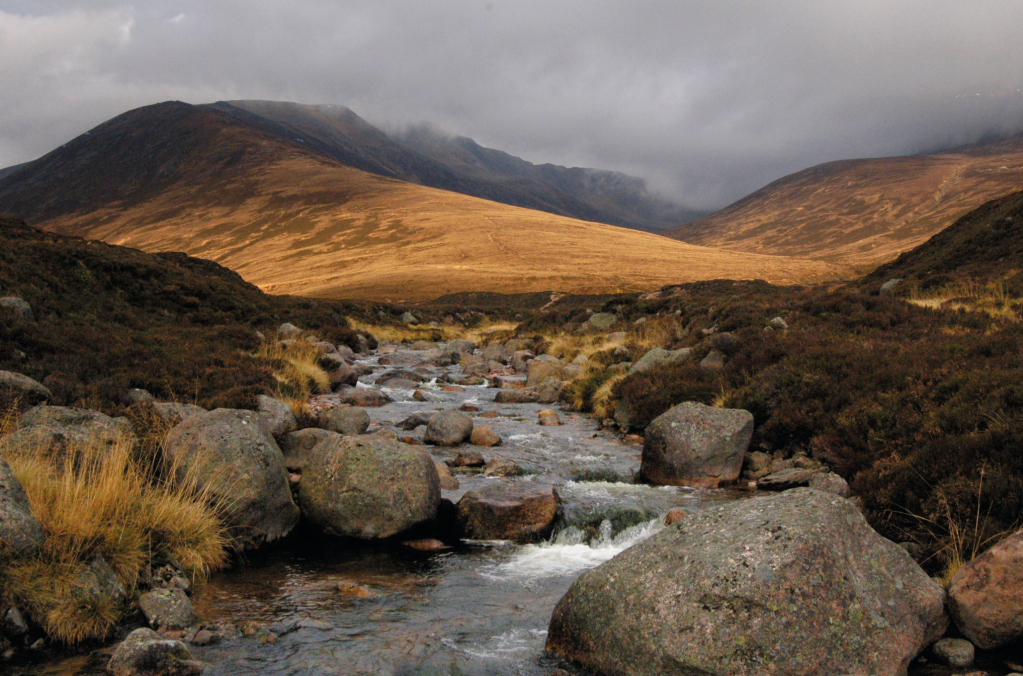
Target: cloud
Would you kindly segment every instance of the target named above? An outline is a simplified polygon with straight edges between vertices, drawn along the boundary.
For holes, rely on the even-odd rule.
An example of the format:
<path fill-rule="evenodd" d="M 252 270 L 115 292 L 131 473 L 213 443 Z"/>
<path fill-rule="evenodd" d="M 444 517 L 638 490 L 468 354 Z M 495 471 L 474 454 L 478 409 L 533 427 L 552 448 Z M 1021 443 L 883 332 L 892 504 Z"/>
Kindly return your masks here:
<path fill-rule="evenodd" d="M 1023 14 L 1014 0 L 967 3 L 938 0 L 732 3 L 661 0 L 627 4 L 600 0 L 436 0 L 426 3 L 359 0 L 342 2 L 246 0 L 151 2 L 136 6 L 107 0 L 18 2 L 0 17 L 0 166 L 28 160 L 130 107 L 175 98 L 197 103 L 226 98 L 261 98 L 347 105 L 373 123 L 394 127 L 423 121 L 535 161 L 616 169 L 642 176 L 667 194 L 696 207 L 717 208 L 786 173 L 829 159 L 906 153 L 952 145 L 1023 128 Z"/>

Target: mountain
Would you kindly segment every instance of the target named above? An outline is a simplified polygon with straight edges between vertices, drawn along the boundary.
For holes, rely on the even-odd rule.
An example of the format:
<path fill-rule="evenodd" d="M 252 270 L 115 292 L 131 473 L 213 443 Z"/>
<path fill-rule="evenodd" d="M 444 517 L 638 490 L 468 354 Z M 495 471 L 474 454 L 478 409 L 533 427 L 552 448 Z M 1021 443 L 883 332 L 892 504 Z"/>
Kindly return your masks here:
<path fill-rule="evenodd" d="M 217 110 L 233 115 L 285 140 L 301 142 L 314 151 L 360 170 L 503 203 L 575 218 L 650 231 L 661 232 L 704 215 L 649 193 L 643 180 L 617 172 L 583 168 L 568 168 L 551 164 L 536 165 L 509 154 L 484 147 L 469 138 L 448 136 L 426 127 L 414 127 L 388 135 L 343 106 L 261 101 L 228 101 L 210 105 Z"/>
<path fill-rule="evenodd" d="M 667 235 L 686 242 L 747 252 L 808 257 L 867 269 L 892 259 L 919 244 L 960 217 L 992 199 L 1003 196 L 1023 187 L 1023 134 L 1009 138 L 944 152 L 911 156 L 838 161 L 819 165 L 784 177 L 716 213 L 670 231 Z"/>
<path fill-rule="evenodd" d="M 956 284 L 979 285 L 995 281 L 1004 281 L 1007 294 L 1016 298 L 1023 297 L 1023 278 L 1018 273 L 1023 265 L 1023 191 L 989 202 L 959 219 L 952 225 L 933 236 L 923 244 L 902 254 L 894 261 L 880 267 L 864 280 L 864 284 L 873 286 L 894 278 L 905 280 L 899 289 L 909 288 L 927 290 Z"/>
<path fill-rule="evenodd" d="M 14 214 L 44 229 L 152 251 L 179 251 L 220 263 L 268 292 L 338 298 L 425 300 L 460 291 L 521 292 L 555 290 L 578 293 L 647 290 L 674 283 L 712 278 L 759 278 L 780 284 L 835 279 L 846 271 L 827 263 L 722 251 L 678 242 L 656 235 L 510 206 L 358 170 L 309 147 L 305 137 L 287 139 L 263 123 L 212 107 L 170 102 L 129 111 L 95 128 L 0 180 L 0 213 Z"/>

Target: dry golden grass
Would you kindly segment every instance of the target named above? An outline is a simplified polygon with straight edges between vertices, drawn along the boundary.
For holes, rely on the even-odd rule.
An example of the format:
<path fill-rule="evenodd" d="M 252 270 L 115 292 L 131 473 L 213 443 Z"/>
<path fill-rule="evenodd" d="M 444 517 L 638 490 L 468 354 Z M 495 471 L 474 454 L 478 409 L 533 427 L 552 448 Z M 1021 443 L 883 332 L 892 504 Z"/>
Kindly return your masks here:
<path fill-rule="evenodd" d="M 1023 304 L 1023 298 L 1017 298 L 1008 293 L 1004 279 L 987 284 L 983 284 L 967 281 L 957 283 L 908 298 L 908 302 L 917 306 L 932 309 L 960 309 L 983 312 L 997 320 L 1012 322 L 1020 321 L 1020 309 Z"/>
<path fill-rule="evenodd" d="M 312 395 L 329 393 L 331 389 L 330 378 L 319 362 L 322 355 L 319 349 L 312 343 L 300 339 L 289 345 L 285 346 L 276 341 L 266 341 L 257 350 L 256 357 L 265 361 L 271 365 L 277 384 L 277 391 L 273 396 L 286 402 L 297 415 L 304 411 L 306 403 Z"/>
<path fill-rule="evenodd" d="M 968 212 L 993 199 L 1018 191 L 1023 183 L 1023 136 L 1012 140 L 974 148 L 967 152 L 844 161 L 816 167 L 787 176 L 714 214 L 674 230 L 670 235 L 687 242 L 745 252 L 815 258 L 868 270 L 920 244 Z"/>
<path fill-rule="evenodd" d="M 483 345 L 510 337 L 518 326 L 518 322 L 488 319 L 471 328 L 456 325 L 431 327 L 427 325 L 402 325 L 369 323 L 349 318 L 349 322 L 353 328 L 369 331 L 379 341 L 395 343 L 406 341 L 414 342 L 418 340 L 435 341 L 449 341 L 455 339 L 471 340 L 478 345 Z"/>
<path fill-rule="evenodd" d="M 25 558 L 14 558 L 0 563 L 0 575 L 7 598 L 28 610 L 51 638 L 67 644 L 106 636 L 126 609 L 113 602 L 88 595 L 78 578 L 87 563 L 97 553 L 103 556 L 131 595 L 154 562 L 173 557 L 196 579 L 225 564 L 228 544 L 226 532 L 218 515 L 220 506 L 190 478 L 174 485 L 160 480 L 147 464 L 138 463 L 139 450 L 127 438 L 110 448 L 87 447 L 74 449 L 59 457 L 52 457 L 50 449 L 42 446 L 16 451 L 0 446 L 0 454 L 7 460 L 26 493 L 33 513 L 46 531 L 46 541 L 39 551 Z"/>
<path fill-rule="evenodd" d="M 660 236 L 533 211 L 368 174 L 289 147 L 276 149 L 275 159 L 235 165 L 214 186 L 183 184 L 131 207 L 119 204 L 39 223 L 40 227 L 153 251 L 181 251 L 226 265 L 268 292 L 320 297 L 419 301 L 461 291 L 525 292 L 554 290 L 577 293 L 603 293 L 655 289 L 668 284 L 716 278 L 762 279 L 781 284 L 823 281 L 845 276 L 845 270 L 822 262 L 736 253 L 695 246 Z"/>

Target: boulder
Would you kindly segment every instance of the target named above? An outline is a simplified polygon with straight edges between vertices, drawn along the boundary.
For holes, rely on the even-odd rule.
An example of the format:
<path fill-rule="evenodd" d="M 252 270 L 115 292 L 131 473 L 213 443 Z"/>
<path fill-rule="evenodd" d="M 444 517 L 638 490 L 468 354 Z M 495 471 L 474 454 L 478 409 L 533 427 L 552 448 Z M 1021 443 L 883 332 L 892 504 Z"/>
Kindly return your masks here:
<path fill-rule="evenodd" d="M 202 663 L 195 660 L 186 645 L 180 641 L 165 639 L 150 629 L 140 628 L 130 633 L 124 642 L 117 646 L 107 666 L 107 672 L 113 676 L 201 676 L 204 667 Z"/>
<path fill-rule="evenodd" d="M 153 408 L 157 415 L 164 420 L 170 422 L 175 425 L 194 415 L 208 412 L 203 408 L 192 404 L 172 402 L 157 402 L 153 404 Z"/>
<path fill-rule="evenodd" d="M 319 444 L 330 439 L 337 437 L 338 433 L 326 429 L 308 428 L 287 434 L 283 439 L 280 446 L 283 454 L 284 464 L 287 470 L 301 472 Z"/>
<path fill-rule="evenodd" d="M 519 377 L 515 376 L 498 376 L 493 379 L 493 387 L 500 389 L 524 389 L 527 383 Z"/>
<path fill-rule="evenodd" d="M 983 649 L 992 649 L 1023 638 L 1023 531 L 1020 531 L 992 547 L 965 565 L 952 576 L 949 586 L 949 611 L 961 633 L 975 645 Z"/>
<path fill-rule="evenodd" d="M 124 603 L 127 597 L 127 592 L 117 575 L 100 554 L 96 553 L 79 573 L 76 579 L 72 594 L 76 599 L 86 603 L 92 603 L 99 602 L 112 605 L 119 605 Z"/>
<path fill-rule="evenodd" d="M 416 412 L 404 419 L 396 425 L 398 428 L 407 431 L 411 431 L 420 426 L 424 426 L 428 424 L 431 416 L 424 412 Z"/>
<path fill-rule="evenodd" d="M 701 368 L 708 371 L 717 371 L 723 369 L 725 362 L 725 354 L 719 350 L 713 348 L 700 363 Z"/>
<path fill-rule="evenodd" d="M 484 425 L 474 425 L 470 438 L 470 443 L 477 446 L 488 447 L 494 447 L 502 445 L 502 438 L 489 427 Z"/>
<path fill-rule="evenodd" d="M 156 398 L 147 390 L 140 388 L 130 388 L 125 395 L 125 402 L 129 405 L 136 405 L 154 403 Z"/>
<path fill-rule="evenodd" d="M 410 349 L 416 351 L 427 351 L 432 350 L 437 348 L 437 344 L 430 341 L 421 340 L 417 340 L 410 345 Z"/>
<path fill-rule="evenodd" d="M 457 503 L 457 514 L 460 527 L 467 538 L 477 540 L 509 540 L 522 543 L 540 540 L 551 534 L 559 509 L 560 499 L 554 486 L 523 481 L 512 483 L 495 483 L 480 489 L 468 491 Z"/>
<path fill-rule="evenodd" d="M 339 344 L 335 348 L 338 355 L 348 362 L 356 361 L 356 353 L 353 349 L 348 346 L 343 344 Z"/>
<path fill-rule="evenodd" d="M 522 468 L 512 460 L 501 456 L 494 456 L 487 462 L 483 472 L 484 476 L 493 477 L 520 476 L 523 472 Z"/>
<path fill-rule="evenodd" d="M 5 390 L 30 405 L 38 404 L 52 399 L 52 392 L 46 387 L 33 379 L 18 373 L 0 370 L 0 390 Z"/>
<path fill-rule="evenodd" d="M 419 319 L 414 315 L 410 312 L 404 312 L 401 317 L 402 322 L 408 325 L 416 325 L 419 323 Z"/>
<path fill-rule="evenodd" d="M 551 409 L 545 409 L 538 411 L 538 424 L 542 426 L 559 426 L 563 424 L 557 412 Z"/>
<path fill-rule="evenodd" d="M 482 453 L 474 449 L 465 449 L 457 454 L 454 460 L 450 462 L 452 467 L 481 467 L 485 465 L 486 461 Z"/>
<path fill-rule="evenodd" d="M 378 389 L 367 387 L 342 387 L 338 394 L 339 401 L 352 406 L 373 408 L 383 406 L 393 402 L 390 397 Z"/>
<path fill-rule="evenodd" d="M 850 501 L 808 489 L 796 489 L 779 495 L 731 502 L 688 514 L 685 518 L 580 577 L 558 603 L 551 618 L 546 650 L 598 673 L 652 676 L 666 673 L 740 676 L 854 674 L 901 676 L 915 657 L 947 628 L 943 590 L 901 548 L 874 532 Z"/>
<path fill-rule="evenodd" d="M 357 385 L 361 372 L 338 355 L 328 355 L 320 361 L 327 361 L 328 358 L 335 357 L 327 363 L 331 368 L 327 369 L 327 373 L 332 392 L 347 387 L 354 387 Z"/>
<path fill-rule="evenodd" d="M 618 320 L 617 315 L 610 313 L 599 312 L 591 315 L 588 320 L 584 323 L 584 328 L 591 331 L 602 331 L 615 324 Z"/>
<path fill-rule="evenodd" d="M 531 387 L 536 386 L 550 378 L 555 378 L 560 380 L 563 374 L 564 365 L 558 360 L 549 360 L 541 358 L 537 358 L 530 362 L 528 368 L 526 386 Z"/>
<path fill-rule="evenodd" d="M 583 367 L 577 364 L 569 364 L 562 369 L 562 378 L 567 381 L 571 381 L 580 377 L 583 372 Z"/>
<path fill-rule="evenodd" d="M 222 506 L 227 524 L 241 549 L 252 549 L 285 536 L 297 523 L 300 512 L 292 500 L 288 476 L 280 449 L 264 423 L 262 414 L 244 410 L 219 409 L 189 417 L 170 431 L 164 443 L 165 460 L 176 481 L 193 484 Z"/>
<path fill-rule="evenodd" d="M 695 402 L 687 402 L 674 407 L 654 420 L 646 429 L 640 472 L 643 481 L 657 485 L 685 485 L 697 487 L 715 487 L 721 482 L 731 482 L 738 478 L 746 450 L 751 440 L 753 431 L 753 415 L 744 410 L 714 408 Z"/>
<path fill-rule="evenodd" d="M 903 280 L 894 278 L 889 280 L 882 284 L 879 291 L 883 294 L 891 293 L 895 288 Z"/>
<path fill-rule="evenodd" d="M 328 341 L 319 341 L 313 345 L 319 350 L 322 355 L 333 354 L 337 354 L 338 351 L 336 346 Z"/>
<path fill-rule="evenodd" d="M 684 348 L 672 351 L 657 347 L 648 351 L 638 360 L 631 366 L 628 372 L 631 375 L 648 371 L 665 364 L 687 359 L 691 356 L 692 348 Z"/>
<path fill-rule="evenodd" d="M 851 493 L 849 485 L 844 478 L 832 472 L 825 471 L 815 473 L 808 483 L 809 487 L 815 490 L 829 493 L 843 497 L 848 498 Z"/>
<path fill-rule="evenodd" d="M 772 328 L 778 330 L 787 330 L 789 327 L 787 322 L 783 318 L 779 317 L 775 317 L 767 324 Z"/>
<path fill-rule="evenodd" d="M 551 377 L 547 379 L 540 384 L 536 386 L 535 390 L 537 395 L 537 400 L 539 403 L 550 404 L 556 403 L 560 398 L 561 393 L 564 387 L 564 383 L 559 379 Z"/>
<path fill-rule="evenodd" d="M 484 361 L 489 362 L 494 361 L 502 364 L 506 364 L 510 362 L 512 355 L 502 344 L 496 343 L 483 347 L 480 353 L 480 355 Z"/>
<path fill-rule="evenodd" d="M 299 499 L 305 516 L 328 534 L 365 539 L 387 538 L 435 520 L 440 499 L 440 483 L 433 459 L 421 448 L 373 435 L 334 438 L 318 447 L 315 456 L 305 467 L 299 490 Z"/>
<path fill-rule="evenodd" d="M 0 552 L 7 549 L 17 554 L 25 554 L 35 549 L 45 541 L 45 535 L 42 527 L 33 514 L 27 497 L 23 488 L 6 461 L 0 458 Z"/>
<path fill-rule="evenodd" d="M 520 338 L 512 338 L 504 343 L 505 348 L 509 354 L 513 354 L 516 352 L 528 350 L 531 344 L 531 340 Z"/>
<path fill-rule="evenodd" d="M 322 410 L 318 416 L 317 423 L 322 428 L 342 435 L 360 435 L 365 433 L 370 425 L 370 416 L 366 410 L 358 407 L 342 405 Z"/>
<path fill-rule="evenodd" d="M 732 355 L 736 353 L 741 345 L 741 341 L 733 334 L 729 332 L 722 332 L 711 337 L 710 343 L 713 348 L 727 355 Z"/>
<path fill-rule="evenodd" d="M 155 629 L 182 629 L 190 625 L 193 620 L 193 611 L 191 602 L 183 590 L 174 588 L 156 589 L 142 595 L 139 599 L 139 606 L 151 627 Z"/>
<path fill-rule="evenodd" d="M 748 479 L 757 480 L 770 474 L 773 469 L 773 459 L 771 455 L 757 450 L 756 452 L 748 453 L 745 458 L 742 476 Z"/>
<path fill-rule="evenodd" d="M 257 410 L 262 413 L 268 429 L 274 438 L 279 441 L 287 434 L 297 429 L 297 420 L 290 406 L 281 400 L 265 395 L 257 395 Z"/>
<path fill-rule="evenodd" d="M 472 355 L 476 349 L 476 345 L 473 341 L 460 339 L 456 339 L 448 342 L 445 348 L 445 353 L 453 359 L 458 359 L 463 354 Z"/>
<path fill-rule="evenodd" d="M 13 314 L 20 319 L 29 322 L 34 322 L 34 316 L 30 304 L 19 297 L 13 296 L 0 298 L 0 308 Z"/>
<path fill-rule="evenodd" d="M 975 648 L 973 644 L 966 640 L 954 638 L 943 638 L 935 643 L 932 647 L 932 651 L 935 657 L 941 662 L 949 666 L 956 668 L 964 668 L 972 665 L 975 657 Z"/>
<path fill-rule="evenodd" d="M 528 365 L 535 357 L 532 351 L 520 350 L 513 353 L 512 364 L 511 364 L 514 370 L 519 373 L 526 373 L 528 370 Z"/>
<path fill-rule="evenodd" d="M 472 418 L 464 413 L 456 410 L 446 410 L 431 416 L 427 425 L 424 441 L 428 444 L 450 447 L 461 445 L 470 439 L 474 427 Z"/>
<path fill-rule="evenodd" d="M 9 448 L 46 447 L 58 452 L 74 447 L 97 446 L 109 446 L 131 437 L 131 426 L 126 418 L 111 418 L 99 412 L 77 408 L 42 405 L 30 409 L 18 419 L 19 428 L 5 438 Z"/>
<path fill-rule="evenodd" d="M 419 387 L 421 383 L 418 381 L 409 380 L 405 378 L 396 376 L 389 376 L 376 381 L 375 385 L 382 388 L 394 389 L 413 390 Z"/>
<path fill-rule="evenodd" d="M 494 401 L 498 404 L 512 404 L 535 403 L 539 400 L 539 395 L 535 390 L 529 389 L 515 389 L 513 390 L 501 390 L 496 393 Z"/>
<path fill-rule="evenodd" d="M 302 330 L 293 324 L 286 322 L 280 325 L 278 329 L 278 336 L 282 339 L 294 339 L 301 335 Z"/>
<path fill-rule="evenodd" d="M 455 478 L 446 464 L 434 459 L 433 462 L 438 475 L 440 488 L 444 490 L 458 490 L 460 485 L 457 479 Z"/>

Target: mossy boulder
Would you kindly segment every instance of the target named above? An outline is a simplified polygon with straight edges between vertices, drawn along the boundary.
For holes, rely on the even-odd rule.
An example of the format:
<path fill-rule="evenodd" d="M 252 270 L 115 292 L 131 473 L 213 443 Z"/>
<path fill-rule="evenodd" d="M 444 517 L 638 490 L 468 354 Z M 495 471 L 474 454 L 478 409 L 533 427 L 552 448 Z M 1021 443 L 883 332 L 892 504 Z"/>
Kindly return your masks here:
<path fill-rule="evenodd" d="M 423 449 L 377 435 L 336 437 L 319 444 L 314 455 L 305 465 L 299 490 L 299 501 L 305 516 L 328 534 L 365 539 L 387 538 L 435 520 L 441 496 L 439 478 L 433 459 Z"/>
<path fill-rule="evenodd" d="M 191 416 L 172 429 L 164 442 L 165 459 L 174 479 L 180 483 L 194 483 L 198 489 L 206 491 L 224 510 L 227 523 L 238 545 L 244 549 L 252 549 L 287 535 L 298 522 L 299 511 L 292 499 L 282 453 L 270 432 L 261 413 L 234 409 L 219 409 Z"/>
<path fill-rule="evenodd" d="M 902 548 L 874 532 L 850 500 L 808 489 L 795 489 L 782 494 L 733 502 L 694 512 L 608 562 L 582 575 L 558 603 L 552 616 L 546 647 L 550 652 L 598 673 L 652 676 L 668 673 L 743 676 L 841 674 L 904 675 L 911 660 L 945 632 L 944 590 L 923 571 Z"/>

